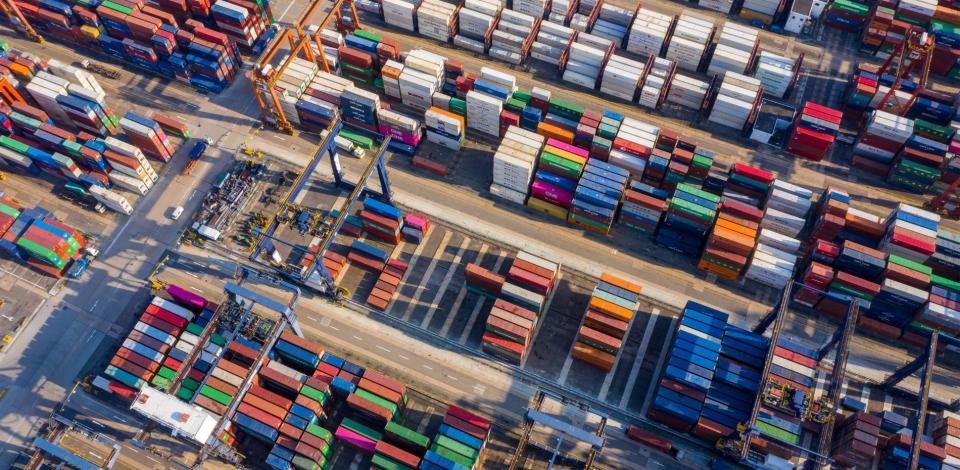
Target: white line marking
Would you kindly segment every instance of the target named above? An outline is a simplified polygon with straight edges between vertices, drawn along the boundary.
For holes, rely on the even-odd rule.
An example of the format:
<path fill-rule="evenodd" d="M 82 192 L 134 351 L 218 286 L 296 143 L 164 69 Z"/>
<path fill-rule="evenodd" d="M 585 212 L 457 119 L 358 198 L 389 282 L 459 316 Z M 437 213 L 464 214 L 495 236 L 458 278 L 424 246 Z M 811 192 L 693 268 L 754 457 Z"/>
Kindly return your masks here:
<path fill-rule="evenodd" d="M 566 380 L 573 362 L 572 351 L 573 345 L 576 341 L 575 337 L 570 350 L 566 355 L 564 363 L 562 367 L 560 375 L 558 379 L 558 383 L 562 385 L 566 385 Z"/>
<path fill-rule="evenodd" d="M 402 317 L 403 322 L 409 321 L 415 307 L 425 291 L 426 284 L 432 275 L 443 254 L 452 235 L 452 232 L 447 231 L 443 237 L 420 283 L 417 287 Z M 408 269 L 407 274 L 412 270 Z"/>
<path fill-rule="evenodd" d="M 462 333 L 459 342 L 462 345 L 466 344 L 469 338 L 471 332 L 479 316 L 480 311 L 483 307 L 487 299 L 485 296 L 481 296 L 474 306 L 467 324 Z M 493 267 L 492 272 L 498 273 L 506 259 L 505 253 L 501 252 Z"/>
<path fill-rule="evenodd" d="M 297 2 L 295 2 L 291 1 L 286 8 L 276 20 L 278 23 L 283 20 L 285 16 L 289 11 Z M 283 140 L 286 140 L 279 137 L 276 137 Z"/>
<path fill-rule="evenodd" d="M 427 328 L 436 312 L 449 284 L 461 261 L 464 253 L 471 240 L 465 236 L 442 281 L 436 294 L 435 295 L 430 308 L 420 324 L 421 328 Z M 449 311 L 448 316 L 455 315 L 454 311 Z"/>
<path fill-rule="evenodd" d="M 390 350 L 380 345 L 376 345 L 376 348 L 384 351 L 389 353 L 390 351 Z"/>
<path fill-rule="evenodd" d="M 128 227 L 132 221 L 133 221 L 134 217 L 130 216 L 124 224 L 116 233 L 111 241 L 104 250 L 100 254 L 105 255 L 110 252 L 111 249 L 114 245 L 120 238 L 123 233 Z"/>
<path fill-rule="evenodd" d="M 639 349 L 639 354 L 634 361 L 633 366 L 629 374 L 625 389 L 620 401 L 619 407 L 624 408 L 629 401 L 631 396 L 645 356 L 647 347 L 653 331 L 656 320 L 659 316 L 660 310 L 657 308 L 652 308 Z"/>
<path fill-rule="evenodd" d="M 655 380 L 651 380 L 641 408 L 641 414 L 646 415 L 649 404 L 658 382 Z M 656 377 L 662 368 L 667 355 L 667 350 L 665 347 L 661 352 L 656 366 L 653 372 L 653 377 Z M 666 331 L 673 331 L 677 319 L 672 317 Z"/>
<path fill-rule="evenodd" d="M 352 335 L 353 338 L 359 341 L 360 341 L 364 340 L 360 337 L 356 335 Z"/>
<path fill-rule="evenodd" d="M 427 239 L 431 230 L 429 230 L 424 236 L 422 241 L 415 250 L 408 264 L 408 268 L 404 273 L 398 286 L 397 294 L 399 294 L 400 288 L 406 285 L 407 281 L 413 270 L 415 264 L 421 255 L 427 244 Z M 394 295 L 384 312 L 390 312 L 394 304 L 399 297 L 399 295 Z"/>
<path fill-rule="evenodd" d="M 464 285 L 460 290 L 456 299 L 440 331 L 440 335 L 444 337 L 448 334 L 454 319 L 459 313 L 464 299 L 468 291 Z M 489 247 L 486 243 L 482 243 L 475 262 L 479 263 L 486 254 Z M 482 303 L 482 299 L 477 302 L 477 304 Z"/>
<path fill-rule="evenodd" d="M 404 360 L 409 360 L 409 357 L 405 356 L 406 355 L 399 354 L 398 357 Z"/>
<path fill-rule="evenodd" d="M 433 368 L 432 367 L 425 364 L 423 364 L 422 367 L 429 370 L 433 370 Z"/>

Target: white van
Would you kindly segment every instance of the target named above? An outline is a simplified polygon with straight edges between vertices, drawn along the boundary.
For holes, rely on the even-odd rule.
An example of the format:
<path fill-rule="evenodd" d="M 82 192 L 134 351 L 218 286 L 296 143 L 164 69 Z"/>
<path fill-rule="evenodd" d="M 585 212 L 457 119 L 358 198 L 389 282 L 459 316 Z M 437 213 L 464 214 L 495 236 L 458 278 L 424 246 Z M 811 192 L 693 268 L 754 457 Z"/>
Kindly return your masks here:
<path fill-rule="evenodd" d="M 171 217 L 174 220 L 178 220 L 183 213 L 185 209 L 181 206 L 176 206 L 173 211 Z"/>

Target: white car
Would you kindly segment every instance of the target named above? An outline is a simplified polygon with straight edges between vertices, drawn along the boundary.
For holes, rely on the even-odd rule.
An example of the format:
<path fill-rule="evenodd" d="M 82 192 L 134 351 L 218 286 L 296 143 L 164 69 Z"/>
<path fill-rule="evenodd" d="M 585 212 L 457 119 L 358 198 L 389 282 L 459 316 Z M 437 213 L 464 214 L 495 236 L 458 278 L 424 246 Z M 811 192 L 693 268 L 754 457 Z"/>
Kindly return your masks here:
<path fill-rule="evenodd" d="M 171 215 L 172 220 L 178 220 L 184 211 L 184 208 L 181 206 L 176 206 Z"/>

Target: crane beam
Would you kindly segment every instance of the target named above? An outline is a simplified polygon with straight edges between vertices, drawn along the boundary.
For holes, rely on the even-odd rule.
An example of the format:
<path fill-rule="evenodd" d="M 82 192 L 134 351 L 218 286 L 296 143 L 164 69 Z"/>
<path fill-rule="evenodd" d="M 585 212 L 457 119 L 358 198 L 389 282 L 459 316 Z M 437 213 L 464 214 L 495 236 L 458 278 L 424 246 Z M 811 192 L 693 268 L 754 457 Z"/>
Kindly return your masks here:
<path fill-rule="evenodd" d="M 920 387 L 918 392 L 919 398 L 915 428 L 912 435 L 912 440 L 910 452 L 910 463 L 907 467 L 911 469 L 918 468 L 923 433 L 926 421 L 929 395 L 929 390 L 932 378 L 939 338 L 939 331 L 934 331 L 931 336 L 926 354 L 928 359 L 925 364 L 921 379 Z"/>
<path fill-rule="evenodd" d="M 835 425 L 842 385 L 845 378 L 846 366 L 851 342 L 858 320 L 860 299 L 853 299 L 848 308 L 843 322 L 836 332 L 841 334 L 836 343 L 838 345 L 830 382 L 827 392 L 829 406 L 831 407 L 829 420 L 821 428 L 819 439 L 818 454 L 823 455 L 827 454 L 833 438 L 833 432 Z M 832 340 L 820 350 L 818 356 L 818 362 L 825 356 L 824 351 L 829 349 L 826 346 L 831 344 Z M 819 468 L 823 468 L 828 462 L 821 459 Z"/>

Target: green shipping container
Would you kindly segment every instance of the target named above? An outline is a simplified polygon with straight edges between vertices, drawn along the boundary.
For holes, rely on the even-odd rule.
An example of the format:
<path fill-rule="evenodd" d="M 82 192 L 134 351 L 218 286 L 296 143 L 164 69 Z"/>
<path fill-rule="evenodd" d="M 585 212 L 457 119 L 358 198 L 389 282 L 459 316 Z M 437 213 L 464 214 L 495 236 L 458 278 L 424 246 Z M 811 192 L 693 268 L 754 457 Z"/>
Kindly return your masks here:
<path fill-rule="evenodd" d="M 64 187 L 66 190 L 78 195 L 84 197 L 88 195 L 87 191 L 82 185 L 72 182 L 67 182 Z"/>
<path fill-rule="evenodd" d="M 512 98 L 522 102 L 525 104 L 530 102 L 532 95 L 526 92 L 518 90 L 513 93 Z"/>
<path fill-rule="evenodd" d="M 328 396 L 319 390 L 318 390 L 306 385 L 303 385 L 299 393 L 323 405 L 327 403 Z"/>
<path fill-rule="evenodd" d="M 357 29 L 352 34 L 358 37 L 379 43 L 382 42 L 382 37 L 378 34 L 365 30 Z"/>
<path fill-rule="evenodd" d="M 931 280 L 932 284 L 953 291 L 960 292 L 960 282 L 955 281 L 938 275 L 932 275 Z"/>
<path fill-rule="evenodd" d="M 434 452 L 455 462 L 467 468 L 472 468 L 474 463 L 472 460 L 454 451 L 435 443 L 431 448 Z"/>
<path fill-rule="evenodd" d="M 23 143 L 6 136 L 0 136 L 0 146 L 2 146 L 17 152 L 21 154 L 26 154 L 31 147 Z"/>
<path fill-rule="evenodd" d="M 126 15 L 130 15 L 133 11 L 131 8 L 112 2 L 108 0 L 101 3 L 100 5 L 110 9 L 116 11 L 120 12 Z"/>
<path fill-rule="evenodd" d="M 757 427 L 760 431 L 761 435 L 765 434 L 795 445 L 799 445 L 799 436 L 790 433 L 786 431 L 761 421 L 756 422 Z"/>
<path fill-rule="evenodd" d="M 430 439 L 424 435 L 416 432 L 399 424 L 392 422 L 388 422 L 385 427 L 385 431 L 387 434 L 391 434 L 404 441 L 417 447 L 424 449 L 428 448 L 430 444 Z"/>
<path fill-rule="evenodd" d="M 339 134 L 340 137 L 347 139 L 365 149 L 372 149 L 375 145 L 375 141 L 371 138 L 359 133 L 353 132 L 346 130 L 341 130 Z"/>
<path fill-rule="evenodd" d="M 21 237 L 16 243 L 17 246 L 27 251 L 32 256 L 36 258 L 61 270 L 65 265 L 66 261 L 60 258 L 55 252 L 39 244 L 27 239 L 28 238 Z"/>
<path fill-rule="evenodd" d="M 437 444 L 454 451 L 463 456 L 471 460 L 471 462 L 475 461 L 479 454 L 477 450 L 448 437 L 443 435 L 438 435 L 435 442 Z"/>
<path fill-rule="evenodd" d="M 156 374 L 160 376 L 171 380 L 175 379 L 176 375 L 175 371 L 163 365 Z"/>
<path fill-rule="evenodd" d="M 932 268 L 894 254 L 890 254 L 888 257 L 888 262 L 894 264 L 905 267 L 912 270 L 923 273 L 924 274 L 931 275 L 933 272 Z"/>
<path fill-rule="evenodd" d="M 210 340 L 215 344 L 222 347 L 226 345 L 226 339 L 222 336 L 218 334 L 212 334 Z"/>
<path fill-rule="evenodd" d="M 683 184 L 677 186 L 676 190 L 685 192 L 692 195 L 705 199 L 711 202 L 719 204 L 721 199 L 720 197 L 716 195 L 702 190 L 689 185 Z"/>
<path fill-rule="evenodd" d="M 205 396 L 224 405 L 230 405 L 231 397 L 225 393 L 215 389 L 208 385 L 204 385 L 200 391 L 201 395 Z"/>
<path fill-rule="evenodd" d="M 391 416 L 396 416 L 398 410 L 397 405 L 393 403 L 374 394 L 362 389 L 358 388 L 355 392 L 356 395 L 369 401 L 375 404 L 385 408 L 391 413 Z"/>
<path fill-rule="evenodd" d="M 560 173 L 560 176 L 567 176 L 578 179 L 583 169 L 583 165 L 560 157 L 545 151 L 541 155 L 540 164 L 546 166 L 555 171 Z"/>
<path fill-rule="evenodd" d="M 390 458 L 380 454 L 375 454 L 372 459 L 371 463 L 374 468 L 385 470 L 413 470 L 409 467 L 401 464 Z"/>
<path fill-rule="evenodd" d="M 195 393 L 195 389 L 193 390 L 183 387 L 182 387 L 177 391 L 176 396 L 183 401 L 189 402 L 190 399 L 192 399 Z"/>
<path fill-rule="evenodd" d="M 172 380 L 157 375 L 152 379 L 150 383 L 156 388 L 162 391 L 168 391 L 172 384 Z"/>
<path fill-rule="evenodd" d="M 382 439 L 382 435 L 380 432 L 376 431 L 369 427 L 358 422 L 348 418 L 344 418 L 341 423 L 342 426 L 358 434 L 374 441 L 378 441 Z"/>
<path fill-rule="evenodd" d="M 186 330 L 187 331 L 197 336 L 201 336 L 203 333 L 203 327 L 197 324 L 193 323 L 188 323 Z"/>
<path fill-rule="evenodd" d="M 324 440 L 325 442 L 330 443 L 333 439 L 333 433 L 326 429 L 315 424 L 308 424 L 305 431 L 315 436 Z"/>
<path fill-rule="evenodd" d="M 184 379 L 181 383 L 181 387 L 184 388 L 190 389 L 190 390 L 194 391 L 199 387 L 199 383 L 195 380 L 189 377 Z"/>
<path fill-rule="evenodd" d="M 291 464 L 295 467 L 301 470 L 315 470 L 321 468 L 318 464 L 310 459 L 299 454 L 295 454 L 295 455 L 291 461 Z"/>
<path fill-rule="evenodd" d="M 6 204 L 0 203 L 0 213 L 2 213 L 15 218 L 19 217 L 20 211 Z"/>

